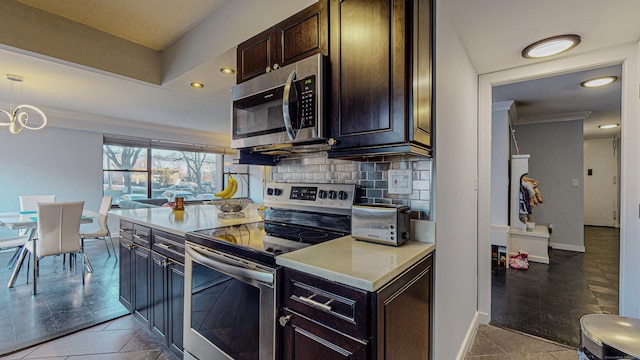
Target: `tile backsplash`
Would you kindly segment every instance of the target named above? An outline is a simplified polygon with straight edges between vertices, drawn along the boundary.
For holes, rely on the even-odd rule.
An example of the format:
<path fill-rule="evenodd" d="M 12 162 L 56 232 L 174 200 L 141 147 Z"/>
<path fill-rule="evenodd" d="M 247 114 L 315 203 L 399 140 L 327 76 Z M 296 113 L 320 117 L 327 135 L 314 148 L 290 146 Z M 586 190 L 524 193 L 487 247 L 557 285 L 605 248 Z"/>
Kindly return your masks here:
<path fill-rule="evenodd" d="M 414 210 L 420 211 L 423 219 L 429 219 L 431 211 L 431 174 L 432 164 L 431 159 L 412 156 L 377 157 L 373 160 L 360 162 L 327 158 L 327 153 L 309 153 L 281 159 L 277 166 L 272 167 L 271 176 L 273 181 L 280 182 L 309 182 L 332 183 L 353 183 L 361 186 L 363 202 L 408 205 Z M 400 195 L 388 193 L 388 173 L 389 169 L 412 169 L 413 194 Z"/>

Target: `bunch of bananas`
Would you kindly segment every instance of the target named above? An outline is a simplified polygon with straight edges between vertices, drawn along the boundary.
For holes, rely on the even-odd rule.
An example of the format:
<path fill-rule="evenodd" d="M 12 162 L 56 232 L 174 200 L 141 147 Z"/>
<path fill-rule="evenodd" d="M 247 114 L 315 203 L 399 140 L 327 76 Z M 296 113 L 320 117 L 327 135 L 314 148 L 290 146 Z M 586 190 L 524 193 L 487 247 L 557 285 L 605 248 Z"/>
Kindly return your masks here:
<path fill-rule="evenodd" d="M 230 173 L 229 172 L 227 182 L 227 186 L 224 190 L 214 194 L 217 197 L 223 198 L 227 199 L 233 197 L 237 191 L 238 187 L 238 184 L 236 179 L 232 177 Z"/>

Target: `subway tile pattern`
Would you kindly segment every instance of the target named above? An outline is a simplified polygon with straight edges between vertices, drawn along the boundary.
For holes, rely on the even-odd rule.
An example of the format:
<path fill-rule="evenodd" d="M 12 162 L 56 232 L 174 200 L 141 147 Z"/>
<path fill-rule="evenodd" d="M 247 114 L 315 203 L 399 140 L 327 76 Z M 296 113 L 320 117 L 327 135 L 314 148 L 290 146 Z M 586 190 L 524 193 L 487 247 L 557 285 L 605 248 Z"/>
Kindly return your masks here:
<path fill-rule="evenodd" d="M 351 183 L 359 185 L 362 190 L 362 202 L 404 205 L 411 206 L 412 210 L 420 211 L 423 218 L 428 219 L 431 213 L 431 197 L 432 163 L 431 159 L 413 156 L 401 156 L 377 157 L 361 162 L 328 158 L 326 153 L 309 153 L 281 159 L 279 165 L 272 168 L 272 180 L 278 182 L 309 182 L 332 183 Z M 413 193 L 405 195 L 393 194 L 388 194 L 388 173 L 389 169 L 412 169 L 412 175 Z"/>

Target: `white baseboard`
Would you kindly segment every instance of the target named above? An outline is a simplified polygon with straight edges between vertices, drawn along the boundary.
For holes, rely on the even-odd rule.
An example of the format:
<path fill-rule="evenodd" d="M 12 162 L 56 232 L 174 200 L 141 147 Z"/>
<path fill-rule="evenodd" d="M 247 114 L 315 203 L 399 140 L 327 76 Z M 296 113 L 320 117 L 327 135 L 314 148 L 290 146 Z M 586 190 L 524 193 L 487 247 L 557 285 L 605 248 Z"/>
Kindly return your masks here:
<path fill-rule="evenodd" d="M 585 248 L 584 246 L 572 245 L 557 243 L 551 243 L 548 245 L 554 249 L 572 251 L 585 253 Z"/>
<path fill-rule="evenodd" d="M 467 354 L 470 350 L 472 346 L 479 326 L 478 319 L 479 314 L 476 312 L 467 332 L 463 343 L 457 355 L 456 360 L 464 360 Z"/>

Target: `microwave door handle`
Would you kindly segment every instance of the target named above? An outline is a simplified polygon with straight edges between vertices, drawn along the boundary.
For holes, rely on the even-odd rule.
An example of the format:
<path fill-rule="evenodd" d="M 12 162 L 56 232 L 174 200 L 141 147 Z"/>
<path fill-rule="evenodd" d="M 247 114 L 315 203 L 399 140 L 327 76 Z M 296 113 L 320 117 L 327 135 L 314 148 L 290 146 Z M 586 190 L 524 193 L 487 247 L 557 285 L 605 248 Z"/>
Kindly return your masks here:
<path fill-rule="evenodd" d="M 283 100 L 283 117 L 286 130 L 288 136 L 293 142 L 296 138 L 296 133 L 293 128 L 290 113 L 290 94 L 293 82 L 296 78 L 296 72 L 292 71 L 288 77 L 284 87 Z"/>
<path fill-rule="evenodd" d="M 221 262 L 213 258 L 212 254 L 206 255 L 195 249 L 186 246 L 186 252 L 197 262 L 215 269 L 228 274 L 245 278 L 251 279 L 272 285 L 274 282 L 274 278 L 273 274 L 256 270 L 253 270 Z"/>

